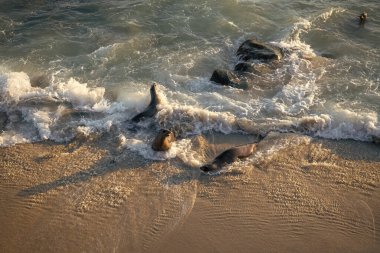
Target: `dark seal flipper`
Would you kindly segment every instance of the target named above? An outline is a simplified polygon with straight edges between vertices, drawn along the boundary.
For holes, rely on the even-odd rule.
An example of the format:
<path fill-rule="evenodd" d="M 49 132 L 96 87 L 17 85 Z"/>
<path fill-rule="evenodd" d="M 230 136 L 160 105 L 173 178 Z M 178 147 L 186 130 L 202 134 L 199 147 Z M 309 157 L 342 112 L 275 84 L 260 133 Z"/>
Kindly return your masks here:
<path fill-rule="evenodd" d="M 199 168 L 202 170 L 202 171 L 207 173 L 210 172 L 215 172 L 220 170 L 222 168 L 220 167 L 219 167 L 214 164 L 207 164 Z"/>
<path fill-rule="evenodd" d="M 156 111 L 150 110 L 148 111 L 144 111 L 138 114 L 131 119 L 132 121 L 137 123 L 138 122 L 142 119 L 144 118 L 153 117 L 156 113 Z"/>

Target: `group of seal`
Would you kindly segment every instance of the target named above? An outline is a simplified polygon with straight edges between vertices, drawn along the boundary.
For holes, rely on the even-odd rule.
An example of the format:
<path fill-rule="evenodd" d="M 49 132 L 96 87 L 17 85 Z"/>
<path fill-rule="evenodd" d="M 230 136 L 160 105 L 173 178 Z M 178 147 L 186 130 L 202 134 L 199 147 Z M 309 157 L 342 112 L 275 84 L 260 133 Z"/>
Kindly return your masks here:
<path fill-rule="evenodd" d="M 134 122 L 139 122 L 139 121 L 144 119 L 145 118 L 154 117 L 157 113 L 158 111 L 157 106 L 162 102 L 160 96 L 158 92 L 158 87 L 157 83 L 153 83 L 150 88 L 150 101 L 149 105 L 145 108 L 145 110 L 138 114 L 134 116 L 131 120 Z M 166 151 L 170 149 L 172 145 L 172 143 L 176 140 L 174 135 L 173 132 L 167 129 L 161 129 L 153 141 L 152 145 L 152 149 L 155 151 Z"/>
<path fill-rule="evenodd" d="M 250 74 L 260 74 L 260 69 L 255 64 L 257 61 L 269 64 L 279 62 L 284 56 L 284 50 L 279 47 L 263 42 L 254 37 L 243 42 L 236 52 L 237 57 L 242 61 L 235 66 L 234 70 L 216 69 L 209 80 L 221 85 L 232 86 L 238 88 L 247 88 L 247 80 L 251 78 Z M 250 156 L 256 151 L 257 143 L 249 144 L 233 147 L 224 151 L 215 157 L 211 163 L 201 166 L 200 169 L 205 173 L 217 171 L 223 168 L 223 166 L 230 164 L 236 161 Z M 159 96 L 156 82 L 151 86 L 150 91 L 151 101 L 145 110 L 132 118 L 132 122 L 138 122 L 144 118 L 156 116 L 158 110 L 156 106 L 162 102 Z M 165 151 L 169 150 L 176 139 L 172 131 L 165 129 L 161 129 L 153 141 L 152 145 L 152 149 L 156 151 Z M 366 12 L 364 12 L 358 16 L 360 24 L 363 25 L 366 21 L 368 16 Z"/>
<path fill-rule="evenodd" d="M 209 164 L 204 165 L 200 169 L 204 172 L 210 172 L 220 170 L 224 166 L 232 163 L 239 159 L 245 158 L 251 155 L 255 152 L 257 143 L 234 147 L 226 150 L 220 154 Z M 156 83 L 151 86 L 150 91 L 151 101 L 145 110 L 135 116 L 130 120 L 137 122 L 145 118 L 152 117 L 156 115 L 158 110 L 156 106 L 162 102 L 158 93 L 158 87 Z M 168 151 L 176 140 L 173 132 L 167 129 L 160 129 L 158 133 L 154 139 L 151 146 L 154 151 Z"/>

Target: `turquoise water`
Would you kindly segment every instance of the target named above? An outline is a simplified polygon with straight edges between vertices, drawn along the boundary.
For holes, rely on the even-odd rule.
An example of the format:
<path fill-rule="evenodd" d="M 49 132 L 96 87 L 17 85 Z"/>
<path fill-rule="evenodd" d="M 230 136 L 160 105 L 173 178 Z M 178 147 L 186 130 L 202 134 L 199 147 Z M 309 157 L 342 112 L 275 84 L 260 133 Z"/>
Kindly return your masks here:
<path fill-rule="evenodd" d="M 0 77 L 1 97 L 0 108 L 4 120 L 0 142 L 4 146 L 47 139 L 59 142 L 71 140 L 78 132 L 84 133 L 117 131 L 131 149 L 142 150 L 161 126 L 175 129 L 184 143 L 189 136 L 214 130 L 225 134 L 238 133 L 258 134 L 271 130 L 299 132 L 326 138 L 370 141 L 375 137 L 380 138 L 379 112 L 380 108 L 380 64 L 378 60 L 380 53 L 380 6 L 378 1 L 226 1 L 3 1 L 0 13 Z M 247 91 L 217 85 L 208 80 L 216 68 L 232 68 L 238 61 L 235 53 L 240 44 L 252 36 L 287 49 L 289 53 L 275 72 L 269 74 Z M 165 102 L 156 118 L 139 123 L 139 131 L 130 131 L 131 126 L 128 120 L 144 108 L 149 101 L 149 86 L 156 81 Z M 367 10 L 369 18 L 364 26 L 359 26 L 357 16 Z"/>

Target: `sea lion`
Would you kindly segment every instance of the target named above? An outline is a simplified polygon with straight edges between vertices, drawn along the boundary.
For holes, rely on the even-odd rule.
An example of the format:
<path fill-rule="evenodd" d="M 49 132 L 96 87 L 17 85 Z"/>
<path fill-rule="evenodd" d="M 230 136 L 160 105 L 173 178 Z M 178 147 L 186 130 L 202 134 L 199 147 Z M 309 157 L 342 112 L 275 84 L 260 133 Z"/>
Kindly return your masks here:
<path fill-rule="evenodd" d="M 142 118 L 149 117 L 153 117 L 157 112 L 157 105 L 161 103 L 161 100 L 158 93 L 158 85 L 155 83 L 153 83 L 150 89 L 151 100 L 149 104 L 146 109 L 142 112 L 133 117 L 132 120 L 134 122 L 139 122 Z"/>
<path fill-rule="evenodd" d="M 366 12 L 364 12 L 358 16 L 360 21 L 358 22 L 362 25 L 364 25 L 365 21 L 366 22 L 368 15 Z"/>
<path fill-rule="evenodd" d="M 245 158 L 253 154 L 256 150 L 257 143 L 252 143 L 254 144 L 248 144 L 240 146 L 234 147 L 225 151 L 220 154 L 209 164 L 207 164 L 199 168 L 204 172 L 211 172 L 219 170 L 225 165 L 230 164 L 234 162 L 239 159 Z"/>
<path fill-rule="evenodd" d="M 165 129 L 161 129 L 153 141 L 152 145 L 152 149 L 156 151 L 166 151 L 170 149 L 172 145 L 172 141 L 173 142 L 176 140 L 174 134 L 169 130 Z"/>

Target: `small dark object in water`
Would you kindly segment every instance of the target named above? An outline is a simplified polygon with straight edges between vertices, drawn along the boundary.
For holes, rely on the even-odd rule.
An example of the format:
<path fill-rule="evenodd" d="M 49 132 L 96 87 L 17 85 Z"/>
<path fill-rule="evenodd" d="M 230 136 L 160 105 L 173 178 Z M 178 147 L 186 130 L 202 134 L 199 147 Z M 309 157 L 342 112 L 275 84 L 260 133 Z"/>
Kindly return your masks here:
<path fill-rule="evenodd" d="M 362 25 L 366 22 L 368 15 L 366 12 L 364 12 L 358 16 L 360 20 L 360 24 Z"/>

